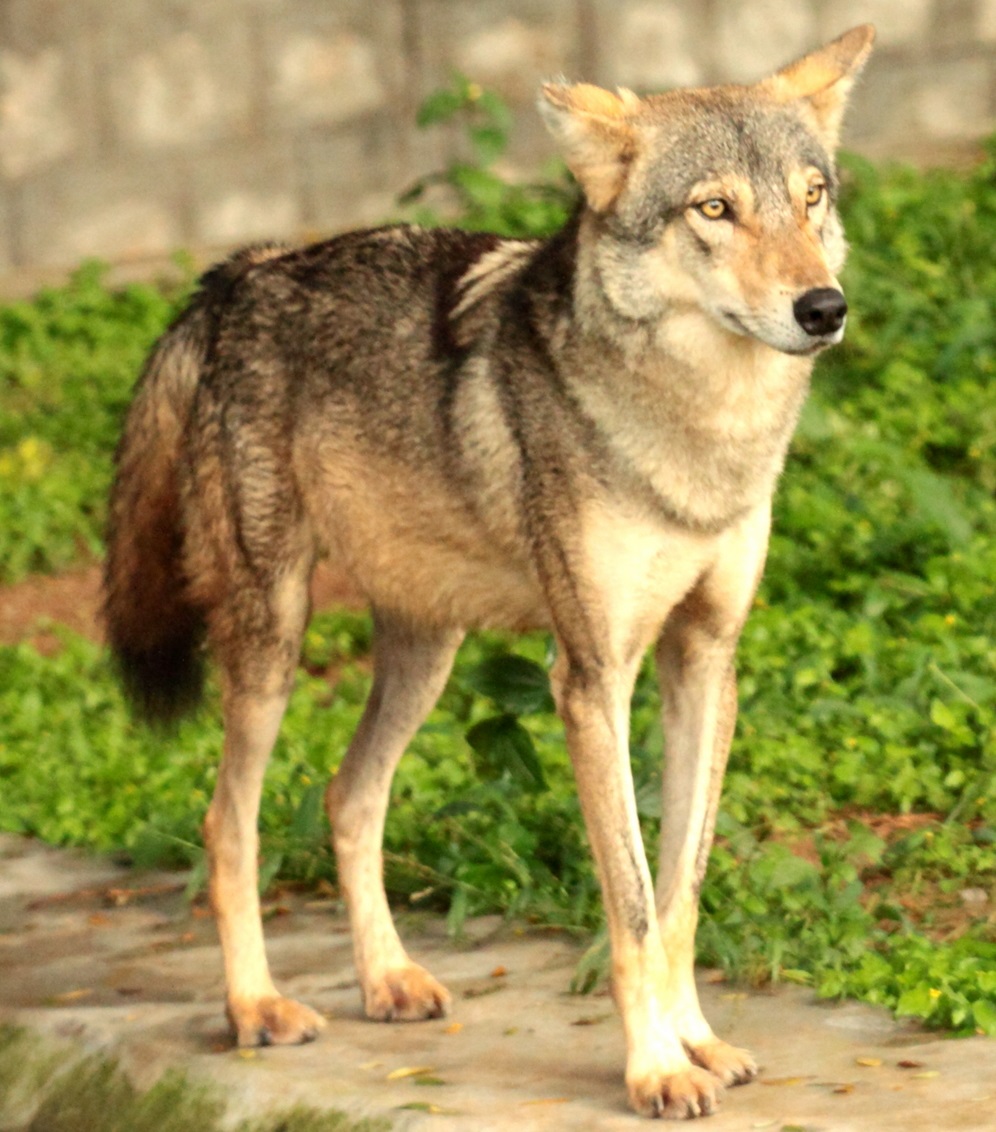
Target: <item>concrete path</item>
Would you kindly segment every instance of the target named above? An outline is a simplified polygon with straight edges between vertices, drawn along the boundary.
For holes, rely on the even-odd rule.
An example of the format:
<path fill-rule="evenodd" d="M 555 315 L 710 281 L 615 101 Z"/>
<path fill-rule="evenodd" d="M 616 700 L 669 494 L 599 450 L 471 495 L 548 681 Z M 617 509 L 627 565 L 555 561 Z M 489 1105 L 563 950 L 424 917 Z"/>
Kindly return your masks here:
<path fill-rule="evenodd" d="M 333 902 L 293 896 L 270 908 L 267 930 L 272 964 L 281 988 L 328 1014 L 329 1026 L 314 1045 L 235 1052 L 224 1033 L 220 960 L 211 917 L 186 903 L 176 874 L 143 875 L 0 835 L 0 1022 L 16 1022 L 50 1037 L 113 1053 L 141 1084 L 149 1084 L 169 1067 L 220 1083 L 235 1117 L 297 1102 L 386 1118 L 399 1130 L 634 1130 L 641 1123 L 625 1109 L 622 1030 L 607 996 L 573 997 L 567 991 L 578 948 L 560 934 L 516 932 L 491 919 L 474 922 L 470 941 L 458 946 L 447 939 L 438 921 L 408 921 L 402 929 L 413 954 L 448 985 L 455 999 L 451 1018 L 391 1026 L 367 1022 L 361 1016 L 344 916 Z M 996 1130 L 996 1043 L 985 1039 L 947 1041 L 891 1019 L 885 1012 L 853 1003 L 826 1005 L 796 987 L 761 993 L 739 991 L 702 977 L 705 1011 L 721 1035 L 753 1050 L 763 1068 L 759 1082 L 727 1092 L 720 1112 L 706 1122 L 711 1132 L 767 1129 L 842 1132 Z"/>

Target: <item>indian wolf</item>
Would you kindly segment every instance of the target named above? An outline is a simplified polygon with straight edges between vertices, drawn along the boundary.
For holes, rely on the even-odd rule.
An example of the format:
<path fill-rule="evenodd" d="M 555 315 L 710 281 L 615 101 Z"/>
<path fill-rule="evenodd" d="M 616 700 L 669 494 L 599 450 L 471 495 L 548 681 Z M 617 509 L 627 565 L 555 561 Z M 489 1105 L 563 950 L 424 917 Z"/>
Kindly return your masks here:
<path fill-rule="evenodd" d="M 358 730 L 327 790 L 327 806 L 366 1014 L 381 1021 L 433 1018 L 449 1010 L 449 992 L 406 953 L 393 924 L 382 880 L 381 843 L 393 769 L 441 691 L 464 632 L 480 626 L 551 630 L 558 651 L 551 675 L 608 916 L 614 994 L 625 1028 L 629 1101 L 644 1116 L 688 1117 L 713 1112 L 722 1089 L 755 1076 L 753 1057 L 717 1038 L 701 1012 L 692 971 L 697 909 L 737 707 L 733 654 L 765 561 L 772 497 L 817 353 L 843 338 L 847 305 L 836 278 L 845 256 L 834 159 L 846 97 L 873 44 L 873 28 L 862 25 L 758 83 L 639 96 L 585 84 L 544 84 L 538 106 L 582 192 L 577 210 L 561 232 L 543 241 L 398 225 L 347 234 L 298 250 L 268 245 L 243 250 L 204 274 L 198 294 L 156 345 L 137 387 L 118 450 L 106 571 L 107 632 L 128 692 L 146 718 L 172 720 L 198 700 L 205 640 L 220 667 L 226 739 L 216 787 L 204 826 L 232 1028 L 240 1046 L 310 1041 L 324 1024 L 318 1013 L 279 994 L 267 967 L 257 893 L 257 820 L 264 769 L 285 709 L 309 612 L 309 580 L 317 560 L 328 557 L 369 599 L 375 630 L 373 687 Z M 654 884 L 638 826 L 628 747 L 629 702 L 639 662 L 655 646 L 667 742 L 660 855 Z"/>

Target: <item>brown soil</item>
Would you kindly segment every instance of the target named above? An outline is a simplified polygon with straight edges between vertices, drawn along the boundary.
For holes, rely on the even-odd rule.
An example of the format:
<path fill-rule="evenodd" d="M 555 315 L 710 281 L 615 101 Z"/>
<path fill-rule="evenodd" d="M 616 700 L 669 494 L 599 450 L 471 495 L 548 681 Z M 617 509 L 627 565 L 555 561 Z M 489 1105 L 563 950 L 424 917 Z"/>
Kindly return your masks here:
<path fill-rule="evenodd" d="M 50 653 L 59 647 L 56 627 L 62 626 L 95 640 L 101 639 L 100 606 L 100 566 L 92 565 L 55 576 L 34 576 L 14 585 L 0 588 L 0 645 L 28 641 L 42 652 Z M 313 581 L 312 596 L 315 609 L 338 605 L 358 607 L 364 603 L 362 597 L 346 578 L 324 567 L 319 567 Z"/>
<path fill-rule="evenodd" d="M 32 576 L 17 584 L 0 589 L 0 643 L 7 644 L 29 641 L 43 652 L 50 652 L 58 646 L 58 639 L 53 630 L 55 626 L 63 626 L 94 639 L 100 639 L 99 613 L 100 605 L 100 567 L 90 566 L 54 576 Z"/>

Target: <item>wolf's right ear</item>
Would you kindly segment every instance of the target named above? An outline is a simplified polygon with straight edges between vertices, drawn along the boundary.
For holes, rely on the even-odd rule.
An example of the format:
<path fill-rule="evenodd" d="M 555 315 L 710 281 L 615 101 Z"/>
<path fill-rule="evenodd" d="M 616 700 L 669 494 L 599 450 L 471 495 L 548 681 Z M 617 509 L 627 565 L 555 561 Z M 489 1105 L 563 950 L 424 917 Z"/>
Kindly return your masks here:
<path fill-rule="evenodd" d="M 589 84 L 567 84 L 547 83 L 541 89 L 538 108 L 548 128 L 559 144 L 568 167 L 581 186 L 589 205 L 598 213 L 607 210 L 621 192 L 635 148 L 635 135 L 630 118 L 639 109 L 640 101 L 637 95 L 625 88 L 613 93 Z"/>
<path fill-rule="evenodd" d="M 783 68 L 759 85 L 780 102 L 798 102 L 806 108 L 823 140 L 831 151 L 836 149 L 847 98 L 854 83 L 871 52 L 875 37 L 875 28 L 866 24 L 851 29 L 830 43 Z"/>

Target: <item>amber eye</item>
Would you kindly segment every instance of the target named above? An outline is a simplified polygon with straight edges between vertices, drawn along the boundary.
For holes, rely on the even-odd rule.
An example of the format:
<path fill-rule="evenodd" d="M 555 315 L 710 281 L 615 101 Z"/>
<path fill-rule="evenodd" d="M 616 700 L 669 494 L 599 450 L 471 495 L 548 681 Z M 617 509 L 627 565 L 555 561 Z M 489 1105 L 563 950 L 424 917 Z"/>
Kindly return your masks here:
<path fill-rule="evenodd" d="M 717 220 L 727 218 L 730 214 L 730 206 L 726 201 L 719 198 L 712 198 L 695 206 L 701 215 L 710 220 Z"/>
<path fill-rule="evenodd" d="M 812 208 L 819 204 L 823 199 L 825 191 L 825 185 L 821 182 L 814 182 L 808 186 L 805 199 L 808 208 Z"/>

